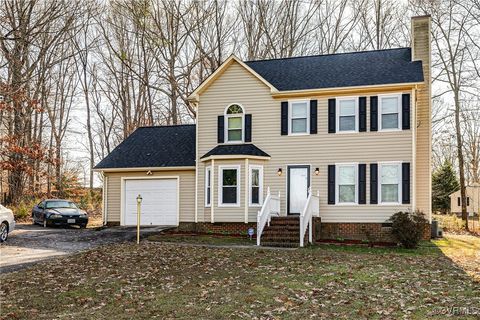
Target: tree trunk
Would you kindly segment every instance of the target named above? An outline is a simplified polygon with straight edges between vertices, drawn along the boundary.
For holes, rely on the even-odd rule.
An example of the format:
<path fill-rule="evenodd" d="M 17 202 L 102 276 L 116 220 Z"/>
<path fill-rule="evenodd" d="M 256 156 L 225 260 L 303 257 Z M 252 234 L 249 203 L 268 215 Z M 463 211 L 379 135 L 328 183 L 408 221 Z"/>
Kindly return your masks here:
<path fill-rule="evenodd" d="M 459 165 L 460 184 L 461 202 L 462 218 L 465 222 L 465 226 L 466 230 L 469 230 L 468 223 L 468 219 L 466 201 L 467 203 L 465 180 L 465 171 L 463 149 L 463 145 L 461 129 L 460 124 L 460 106 L 459 95 L 458 91 L 454 91 L 455 107 L 455 123 L 457 146 L 457 154 Z"/>

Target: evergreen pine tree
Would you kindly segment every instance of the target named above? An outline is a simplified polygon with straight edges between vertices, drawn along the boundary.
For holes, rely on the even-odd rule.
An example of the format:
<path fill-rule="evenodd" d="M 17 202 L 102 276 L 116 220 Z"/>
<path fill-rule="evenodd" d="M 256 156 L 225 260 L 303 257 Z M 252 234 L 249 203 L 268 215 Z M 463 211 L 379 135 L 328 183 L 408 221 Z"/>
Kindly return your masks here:
<path fill-rule="evenodd" d="M 458 181 L 452 165 L 450 161 L 446 160 L 432 175 L 432 207 L 433 211 L 439 211 L 446 214 L 450 209 L 450 199 L 449 195 L 455 191 L 459 190 L 459 183 Z"/>

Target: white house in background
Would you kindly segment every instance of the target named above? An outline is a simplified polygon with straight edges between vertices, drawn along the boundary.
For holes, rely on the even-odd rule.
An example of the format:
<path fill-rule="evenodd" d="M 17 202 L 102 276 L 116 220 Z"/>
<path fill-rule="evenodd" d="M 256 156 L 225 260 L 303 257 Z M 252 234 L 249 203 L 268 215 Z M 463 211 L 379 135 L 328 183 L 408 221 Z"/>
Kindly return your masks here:
<path fill-rule="evenodd" d="M 471 217 L 475 213 L 480 214 L 480 183 L 474 183 L 471 185 L 466 187 L 466 194 L 467 198 L 466 201 L 467 211 Z M 460 189 L 450 195 L 450 210 L 452 213 L 461 214 L 462 211 Z"/>

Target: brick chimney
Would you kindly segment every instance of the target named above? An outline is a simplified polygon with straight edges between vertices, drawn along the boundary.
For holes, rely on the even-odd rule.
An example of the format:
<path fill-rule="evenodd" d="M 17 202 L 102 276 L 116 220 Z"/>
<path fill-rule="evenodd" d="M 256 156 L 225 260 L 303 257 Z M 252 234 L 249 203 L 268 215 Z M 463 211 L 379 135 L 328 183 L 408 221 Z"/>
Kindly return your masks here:
<path fill-rule="evenodd" d="M 415 152 L 414 189 L 415 199 L 413 204 L 415 209 L 422 211 L 431 219 L 431 118 L 431 19 L 429 14 L 425 16 L 416 16 L 411 19 L 412 49 L 412 61 L 422 61 L 424 80 L 424 84 L 418 85 L 415 96 L 416 102 L 415 104 L 416 108 L 415 118 L 416 122 L 415 139 Z"/>

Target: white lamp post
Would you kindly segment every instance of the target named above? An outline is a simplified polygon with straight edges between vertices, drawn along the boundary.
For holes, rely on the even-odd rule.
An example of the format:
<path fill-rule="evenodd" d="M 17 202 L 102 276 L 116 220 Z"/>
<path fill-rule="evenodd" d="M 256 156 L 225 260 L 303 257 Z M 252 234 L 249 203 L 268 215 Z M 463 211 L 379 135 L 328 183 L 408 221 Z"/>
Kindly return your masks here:
<path fill-rule="evenodd" d="M 142 199 L 141 195 L 139 194 L 136 199 L 137 201 L 137 244 L 139 244 L 140 240 L 140 211 Z"/>

